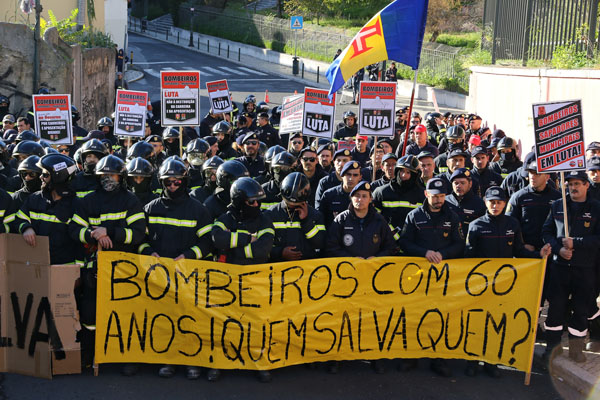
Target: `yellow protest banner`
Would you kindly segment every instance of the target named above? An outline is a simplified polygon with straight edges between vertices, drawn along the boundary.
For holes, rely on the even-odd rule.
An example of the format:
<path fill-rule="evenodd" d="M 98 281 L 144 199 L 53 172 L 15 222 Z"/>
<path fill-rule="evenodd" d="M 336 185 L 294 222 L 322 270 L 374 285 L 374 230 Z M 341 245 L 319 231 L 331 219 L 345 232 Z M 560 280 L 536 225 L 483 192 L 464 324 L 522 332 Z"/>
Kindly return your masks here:
<path fill-rule="evenodd" d="M 96 357 L 97 363 L 130 362 L 193 365 L 224 369 L 269 369 L 317 361 L 392 358 L 458 358 L 506 365 L 529 372 L 533 348 L 544 260 L 526 259 L 458 259 L 431 266 L 424 258 L 386 257 L 367 260 L 335 258 L 246 266 L 191 260 L 174 260 L 116 252 L 100 252 L 98 267 Z"/>

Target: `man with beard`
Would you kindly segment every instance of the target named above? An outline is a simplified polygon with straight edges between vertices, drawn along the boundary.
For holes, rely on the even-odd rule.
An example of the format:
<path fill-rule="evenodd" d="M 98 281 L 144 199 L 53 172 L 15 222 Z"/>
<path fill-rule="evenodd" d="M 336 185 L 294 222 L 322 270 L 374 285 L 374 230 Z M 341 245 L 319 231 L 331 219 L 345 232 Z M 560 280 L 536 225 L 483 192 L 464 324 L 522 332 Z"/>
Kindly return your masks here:
<path fill-rule="evenodd" d="M 457 168 L 450 177 L 450 183 L 452 187 L 452 191 L 446 201 L 454 207 L 463 225 L 463 231 L 468 231 L 468 227 L 471 222 L 485 213 L 485 205 L 482 199 L 474 193 L 472 189 L 473 185 L 472 175 L 471 171 L 465 168 Z"/>
<path fill-rule="evenodd" d="M 310 195 L 308 199 L 308 204 L 314 207 L 315 201 L 316 189 L 320 180 L 326 176 L 326 175 L 317 161 L 317 153 L 310 147 L 306 147 L 299 153 L 299 158 L 302 169 L 301 170 L 308 179 L 310 184 Z"/>
<path fill-rule="evenodd" d="M 497 173 L 493 171 L 489 168 L 489 157 L 487 149 L 482 146 L 474 146 L 471 152 L 471 160 L 473 164 L 472 174 L 479 184 L 479 191 L 478 195 L 482 197 L 490 186 L 499 186 L 502 182 L 502 177 Z"/>
<path fill-rule="evenodd" d="M 418 161 L 414 155 L 407 155 L 399 159 L 396 164 L 394 172 L 394 178 L 387 184 L 376 189 L 373 195 L 373 203 L 375 208 L 379 210 L 389 223 L 392 230 L 395 234 L 395 240 L 399 239 L 399 233 L 403 226 L 409 212 L 421 205 L 424 199 L 424 189 L 419 179 Z"/>
<path fill-rule="evenodd" d="M 323 195 L 321 199 L 317 199 L 315 208 L 321 212 L 325 219 L 326 226 L 330 225 L 336 216 L 347 209 L 350 202 L 350 197 L 349 195 L 353 188 L 360 182 L 362 177 L 359 163 L 355 161 L 348 161 L 343 167 L 340 174 L 342 179 L 342 183 L 326 191 Z"/>
<path fill-rule="evenodd" d="M 588 178 L 590 182 L 590 186 L 588 190 L 588 195 L 593 199 L 600 200 L 600 156 L 592 156 L 587 162 L 587 172 Z"/>
<path fill-rule="evenodd" d="M 334 152 L 334 146 L 330 143 L 320 145 L 317 150 L 317 155 L 319 163 L 325 173 L 329 174 L 333 171 L 333 167 L 332 160 Z M 315 190 L 316 192 L 316 187 Z"/>
<path fill-rule="evenodd" d="M 395 166 L 398 160 L 397 156 L 392 152 L 384 155 L 381 159 L 381 169 L 383 173 L 382 176 L 371 184 L 371 190 L 374 191 L 381 186 L 388 184 L 394 177 Z"/>
<path fill-rule="evenodd" d="M 217 139 L 219 151 L 217 155 L 222 159 L 226 161 L 236 158 L 240 155 L 236 150 L 232 148 L 232 137 L 231 139 L 232 131 L 232 127 L 229 122 L 225 121 L 221 121 L 213 126 L 212 133 Z"/>
<path fill-rule="evenodd" d="M 318 210 L 317 204 L 322 198 L 324 193 L 328 190 L 339 185 L 342 181 L 341 172 L 345 164 L 352 159 L 350 151 L 346 149 L 342 149 L 335 152 L 333 158 L 334 170 L 328 175 L 320 180 L 315 194 L 315 205 Z"/>
<path fill-rule="evenodd" d="M 263 157 L 259 155 L 259 142 L 257 134 L 254 132 L 248 132 L 241 142 L 243 148 L 244 156 L 237 158 L 237 161 L 241 162 L 246 168 L 252 178 L 256 178 L 264 174 L 266 170 Z"/>
<path fill-rule="evenodd" d="M 259 140 L 265 143 L 269 148 L 276 145 L 281 145 L 282 143 L 277 130 L 269 123 L 269 116 L 267 112 L 261 112 L 258 116 L 258 125 L 256 130 L 258 134 Z"/>

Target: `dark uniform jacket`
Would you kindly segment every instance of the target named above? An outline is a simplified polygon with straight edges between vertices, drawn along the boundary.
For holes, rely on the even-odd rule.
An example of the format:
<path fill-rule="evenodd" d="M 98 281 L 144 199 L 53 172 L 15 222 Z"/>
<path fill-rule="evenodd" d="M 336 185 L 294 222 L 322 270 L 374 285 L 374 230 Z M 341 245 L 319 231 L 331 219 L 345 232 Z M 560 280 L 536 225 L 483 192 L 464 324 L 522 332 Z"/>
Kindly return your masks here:
<path fill-rule="evenodd" d="M 230 196 L 229 191 L 224 190 L 221 188 L 217 188 L 214 193 L 207 198 L 203 204 L 205 205 L 210 213 L 213 220 L 223 214 L 227 213 L 227 208 L 230 202 Z"/>
<path fill-rule="evenodd" d="M 490 168 L 495 172 L 500 174 L 504 179 L 512 172 L 516 171 L 524 164 L 518 158 L 513 161 L 508 162 L 502 159 L 491 163 Z"/>
<path fill-rule="evenodd" d="M 320 201 L 316 201 L 315 208 L 321 212 L 325 220 L 326 226 L 330 226 L 336 216 L 347 209 L 350 203 L 350 196 L 349 192 L 345 192 L 342 187 L 342 184 L 326 191 Z"/>
<path fill-rule="evenodd" d="M 484 201 L 473 192 L 473 190 L 470 190 L 460 199 L 453 193 L 447 196 L 446 200 L 454 209 L 457 213 L 463 225 L 463 232 L 468 231 L 469 224 L 486 213 L 486 207 Z"/>
<path fill-rule="evenodd" d="M 523 237 L 525 244 L 533 245 L 536 249 L 540 249 L 544 245 L 542 237 L 542 228 L 550 211 L 550 207 L 554 200 L 561 198 L 561 193 L 547 185 L 545 189 L 541 192 L 535 191 L 530 185 L 520 190 L 511 197 L 507 206 L 506 214 L 517 219 L 521 225 Z"/>
<path fill-rule="evenodd" d="M 80 200 L 73 195 L 64 197 L 57 201 L 53 201 L 50 192 L 44 191 L 39 191 L 27 197 L 17 213 L 15 221 L 17 228 L 17 232 L 21 234 L 29 228 L 33 228 L 36 235 L 49 237 L 50 259 L 51 264 L 67 264 L 77 262 L 83 263 L 82 245 L 69 236 L 69 224 L 73 215 L 73 212 Z"/>
<path fill-rule="evenodd" d="M 238 210 L 229 207 L 227 212 L 219 217 L 214 223 L 212 229 L 212 236 L 214 245 L 217 253 L 218 261 L 221 262 L 244 265 L 266 263 L 269 259 L 273 244 L 275 235 L 273 225 L 269 217 L 263 211 L 256 218 L 244 221 L 240 217 Z M 250 242 L 253 236 L 258 240 Z"/>
<path fill-rule="evenodd" d="M 337 175 L 334 169 L 333 171 L 319 181 L 315 194 L 315 206 L 322 198 L 324 193 L 328 190 L 341 184 L 341 180 L 337 176 Z"/>
<path fill-rule="evenodd" d="M 310 196 L 309 203 L 313 208 L 315 205 L 316 192 L 321 179 L 326 178 L 326 174 L 318 163 L 316 166 L 316 170 L 312 177 L 308 178 L 310 185 Z"/>
<path fill-rule="evenodd" d="M 302 253 L 302 259 L 311 259 L 324 256 L 322 252 L 325 244 L 326 232 L 322 214 L 311 206 L 308 206 L 308 216 L 303 220 L 299 220 L 298 214 L 294 212 L 291 218 L 283 201 L 271 207 L 266 213 L 272 221 L 275 231 L 274 245 L 271 251 L 271 261 L 275 262 L 284 261 L 282 257 L 282 252 L 285 247 L 292 246 Z"/>
<path fill-rule="evenodd" d="M 581 267 L 594 267 L 594 261 L 598 257 L 600 246 L 600 202 L 592 199 L 588 199 L 584 202 L 573 202 L 569 196 L 567 199 L 567 203 L 569 230 L 569 235 L 573 240 L 573 247 L 574 249 L 571 260 L 566 260 L 559 256 L 559 252 L 562 245 L 562 240 L 565 236 L 564 216 L 562 199 L 557 200 L 552 203 L 550 212 L 543 226 L 543 239 L 545 243 L 550 243 L 552 247 L 553 260 L 559 264 Z"/>
<path fill-rule="evenodd" d="M 390 228 L 396 232 L 400 232 L 404 224 L 407 215 L 413 210 L 422 205 L 424 199 L 425 199 L 423 187 L 415 183 L 413 186 L 401 187 L 396 183 L 396 180 L 392 180 L 391 182 L 376 189 L 373 194 L 373 204 L 382 214 L 391 226 Z"/>
<path fill-rule="evenodd" d="M 264 158 L 258 155 L 253 159 L 246 156 L 239 157 L 237 160 L 238 161 L 245 165 L 249 173 L 250 177 L 255 178 L 265 174 L 266 170 Z"/>
<path fill-rule="evenodd" d="M 277 130 L 270 124 L 266 124 L 265 126 L 259 126 L 255 129 L 258 134 L 259 140 L 267 145 L 267 148 L 277 145 L 282 145 L 282 142 L 280 138 Z"/>
<path fill-rule="evenodd" d="M 272 179 L 267 182 L 261 185 L 264 191 L 266 197 L 262 200 L 261 205 L 261 209 L 266 210 L 278 204 L 282 200 L 280 192 L 280 185 L 274 180 Z"/>
<path fill-rule="evenodd" d="M 406 153 L 408 155 L 413 155 L 417 156 L 420 152 L 425 151 L 431 152 L 435 158 L 439 155 L 439 151 L 438 148 L 433 145 L 428 141 L 427 141 L 424 147 L 420 148 L 417 144 L 416 142 L 411 143 L 407 148 Z M 400 147 L 399 150 L 397 149 L 396 155 L 399 155 L 398 151 L 402 152 Z"/>
<path fill-rule="evenodd" d="M 149 255 L 155 252 L 162 257 L 174 258 L 182 254 L 187 259 L 204 259 L 211 253 L 212 245 L 211 232 L 213 220 L 205 206 L 187 195 L 172 200 L 162 196 L 145 205 L 144 210 L 148 229 L 146 239 L 139 247 L 139 253 Z"/>
<path fill-rule="evenodd" d="M 367 215 L 363 218 L 358 218 L 355 213 L 351 204 L 347 209 L 337 216 L 327 231 L 327 239 L 326 254 L 330 257 L 363 257 L 361 258 L 390 256 L 396 254 L 396 246 L 392 232 L 384 218 L 371 205 Z"/>
<path fill-rule="evenodd" d="M 464 249 L 464 236 L 460 219 L 448 204 L 444 204 L 439 212 L 431 212 L 427 203 L 411 211 L 408 215 L 400 236 L 399 244 L 405 256 L 413 256 L 424 257 L 428 250 L 439 251 L 444 259 L 458 258 L 462 256 Z"/>
<path fill-rule="evenodd" d="M 498 216 L 493 216 L 487 213 L 473 221 L 469 226 L 465 251 L 465 257 L 472 258 L 480 257 L 487 258 L 510 258 L 514 257 L 529 258 L 539 258 L 539 253 L 527 250 L 524 246 L 519 222 L 515 218 L 502 214 Z"/>
<path fill-rule="evenodd" d="M 76 193 L 77 197 L 82 198 L 88 194 L 94 191 L 98 188 L 98 180 L 94 174 L 85 174 L 83 171 L 79 171 L 73 178 L 70 184 L 72 190 Z"/>
<path fill-rule="evenodd" d="M 483 197 L 488 188 L 492 186 L 500 186 L 503 181 L 501 175 L 493 171 L 487 167 L 484 169 L 480 169 L 474 168 L 471 170 L 473 178 L 477 180 L 479 185 L 477 193 L 479 197 Z"/>

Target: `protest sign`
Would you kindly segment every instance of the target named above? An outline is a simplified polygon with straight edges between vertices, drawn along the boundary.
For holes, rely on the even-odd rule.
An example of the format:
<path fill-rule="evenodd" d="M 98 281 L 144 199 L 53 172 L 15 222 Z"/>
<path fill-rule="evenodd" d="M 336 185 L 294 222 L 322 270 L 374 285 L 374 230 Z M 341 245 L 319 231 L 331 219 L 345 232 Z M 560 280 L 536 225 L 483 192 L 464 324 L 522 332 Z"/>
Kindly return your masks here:
<path fill-rule="evenodd" d="M 117 90 L 117 96 L 116 96 L 114 132 L 116 135 L 140 137 L 145 137 L 145 126 L 147 115 L 148 92 L 124 90 Z"/>
<path fill-rule="evenodd" d="M 581 106 L 581 100 L 533 104 L 533 110 L 535 137 L 535 148 L 538 167 L 538 172 L 555 172 L 586 169 L 584 139 Z"/>
<path fill-rule="evenodd" d="M 396 88 L 397 84 L 393 82 L 361 82 L 360 85 L 359 126 L 358 130 L 361 135 L 394 137 L 395 102 Z"/>
<path fill-rule="evenodd" d="M 63 144 L 73 144 L 71 107 L 70 94 L 58 95 L 33 95 L 33 103 L 35 123 L 35 132 L 40 139 L 47 141 L 54 145 Z"/>
<path fill-rule="evenodd" d="M 335 258 L 243 266 L 195 260 L 175 260 L 115 252 L 100 252 L 98 267 L 96 358 L 98 363 L 129 362 L 192 365 L 224 369 L 271 369 L 297 364 L 331 360 L 395 358 L 455 358 L 486 361 L 493 364 L 502 364 L 526 371 L 530 370 L 545 259 L 458 259 L 431 266 L 424 258 L 386 257 L 369 259 Z"/>
<path fill-rule="evenodd" d="M 226 80 L 218 80 L 220 81 L 207 82 L 206 85 L 209 96 L 211 106 L 215 114 L 228 112 L 232 112 L 233 108 L 227 82 Z"/>
<path fill-rule="evenodd" d="M 0 236 L 0 261 L 3 266 L 0 272 L 0 372 L 8 372 L 47 378 L 60 374 L 81 373 L 81 360 L 79 344 L 76 340 L 76 331 L 80 329 L 74 293 L 75 282 L 80 276 L 80 265 L 49 266 L 48 238 L 44 236 L 36 236 L 36 247 L 31 247 L 25 243 L 21 235 L 4 234 Z"/>
<path fill-rule="evenodd" d="M 199 125 L 200 120 L 199 116 L 200 96 L 200 71 L 161 71 L 161 112 L 162 118 L 161 123 L 163 127 L 172 126 Z"/>
<path fill-rule="evenodd" d="M 329 94 L 328 90 L 309 88 L 305 88 L 304 99 L 304 104 L 303 127 L 302 131 L 303 135 L 307 136 L 332 139 L 333 137 L 333 125 L 335 113 L 335 108 L 336 94 L 334 93 L 331 100 L 328 98 Z"/>
<path fill-rule="evenodd" d="M 296 95 L 292 96 L 284 97 L 281 112 L 279 131 L 280 136 L 282 134 L 302 131 L 302 126 L 304 102 L 304 95 Z"/>

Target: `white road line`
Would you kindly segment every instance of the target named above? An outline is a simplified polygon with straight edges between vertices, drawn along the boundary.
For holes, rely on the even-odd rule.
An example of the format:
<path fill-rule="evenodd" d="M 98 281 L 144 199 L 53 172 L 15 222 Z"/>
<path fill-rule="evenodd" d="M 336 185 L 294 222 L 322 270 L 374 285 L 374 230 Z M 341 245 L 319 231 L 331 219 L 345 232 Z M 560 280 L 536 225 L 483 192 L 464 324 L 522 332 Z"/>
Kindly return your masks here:
<path fill-rule="evenodd" d="M 223 72 L 217 69 L 208 66 L 205 66 L 201 67 L 202 72 L 207 71 L 212 75 L 216 75 L 218 76 L 223 75 Z"/>
<path fill-rule="evenodd" d="M 144 71 L 145 73 L 155 77 L 158 78 L 160 78 L 160 73 L 155 71 L 156 70 L 150 69 L 144 69 Z"/>
<path fill-rule="evenodd" d="M 249 68 L 243 67 L 237 67 L 238 69 L 246 71 L 250 73 L 255 74 L 261 76 L 267 76 L 267 74 L 265 73 L 260 72 Z"/>
<path fill-rule="evenodd" d="M 143 65 L 162 64 L 182 64 L 185 62 L 183 61 L 155 61 L 153 62 L 137 62 L 134 64 L 139 65 Z"/>
<path fill-rule="evenodd" d="M 161 68 L 161 70 L 170 71 L 174 71 L 175 69 L 171 67 L 163 67 L 165 68 Z"/>
<path fill-rule="evenodd" d="M 222 66 L 217 67 L 225 71 L 232 73 L 236 75 L 246 76 L 247 74 L 243 72 L 238 71 L 234 69 Z"/>
<path fill-rule="evenodd" d="M 239 78 L 241 79 L 227 79 L 228 82 L 234 82 L 239 81 L 243 82 L 248 81 L 290 81 L 289 79 L 283 78 L 257 78 L 243 79 Z"/>

